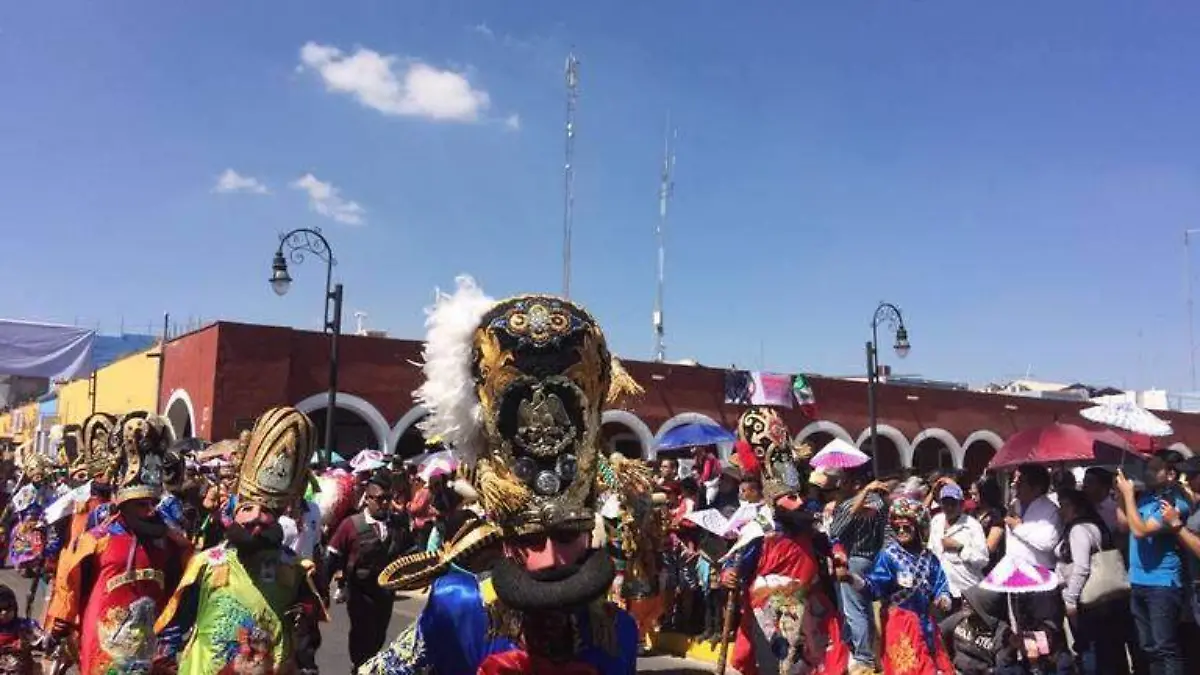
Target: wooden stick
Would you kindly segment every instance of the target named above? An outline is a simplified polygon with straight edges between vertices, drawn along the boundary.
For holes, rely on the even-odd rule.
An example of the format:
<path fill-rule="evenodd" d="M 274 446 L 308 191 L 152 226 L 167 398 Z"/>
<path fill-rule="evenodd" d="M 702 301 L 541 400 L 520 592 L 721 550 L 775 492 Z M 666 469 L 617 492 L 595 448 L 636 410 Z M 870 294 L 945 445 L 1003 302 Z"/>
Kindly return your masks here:
<path fill-rule="evenodd" d="M 736 609 L 736 603 L 740 597 L 741 583 L 739 579 L 732 589 L 727 590 L 728 596 L 725 604 L 716 675 L 724 675 L 726 671 L 728 652 L 732 635 L 734 631 L 734 624 Z"/>

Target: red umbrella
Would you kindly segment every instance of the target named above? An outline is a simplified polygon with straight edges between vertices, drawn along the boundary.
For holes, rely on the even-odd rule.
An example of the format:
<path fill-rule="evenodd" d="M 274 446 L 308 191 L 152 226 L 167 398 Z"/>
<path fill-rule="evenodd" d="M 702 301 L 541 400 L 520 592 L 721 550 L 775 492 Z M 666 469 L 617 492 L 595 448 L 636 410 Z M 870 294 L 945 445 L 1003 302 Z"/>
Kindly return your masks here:
<path fill-rule="evenodd" d="M 1000 449 L 988 465 L 989 470 L 1011 468 L 1024 463 L 1048 464 L 1081 463 L 1108 464 L 1120 464 L 1124 458 L 1125 453 L 1136 454 L 1127 440 L 1111 430 L 1091 431 L 1072 424 L 1055 423 L 1047 426 L 1024 430 L 1010 437 Z"/>

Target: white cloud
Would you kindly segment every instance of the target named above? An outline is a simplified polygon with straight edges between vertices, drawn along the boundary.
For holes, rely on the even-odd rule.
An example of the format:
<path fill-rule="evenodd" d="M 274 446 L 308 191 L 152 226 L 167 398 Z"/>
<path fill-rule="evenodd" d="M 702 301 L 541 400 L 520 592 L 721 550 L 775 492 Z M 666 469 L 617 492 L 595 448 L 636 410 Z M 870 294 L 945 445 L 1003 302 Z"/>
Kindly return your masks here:
<path fill-rule="evenodd" d="M 489 39 L 495 39 L 495 32 L 485 23 L 481 22 L 471 28 L 472 31 Z"/>
<path fill-rule="evenodd" d="M 312 70 L 319 75 L 328 91 L 351 95 L 363 105 L 387 115 L 421 117 L 438 121 L 475 122 L 490 105 L 490 98 L 486 91 L 473 88 L 464 74 L 450 70 L 442 70 L 418 60 L 406 60 L 359 47 L 350 55 L 335 47 L 308 42 L 300 50 L 300 70 Z"/>
<path fill-rule="evenodd" d="M 269 194 L 268 188 L 260 181 L 252 177 L 241 175 L 231 168 L 225 170 L 217 179 L 213 192 L 218 193 L 245 193 L 263 195 Z"/>
<path fill-rule="evenodd" d="M 512 131 L 518 131 L 521 127 L 521 121 L 518 114 L 515 113 L 508 116 L 504 121 L 506 128 Z"/>
<path fill-rule="evenodd" d="M 361 225 L 365 223 L 365 215 L 366 211 L 358 202 L 347 200 L 341 196 L 340 190 L 329 183 L 321 181 L 310 172 L 290 184 L 293 188 L 305 191 L 308 195 L 309 207 L 317 213 L 342 223 L 352 225 Z"/>

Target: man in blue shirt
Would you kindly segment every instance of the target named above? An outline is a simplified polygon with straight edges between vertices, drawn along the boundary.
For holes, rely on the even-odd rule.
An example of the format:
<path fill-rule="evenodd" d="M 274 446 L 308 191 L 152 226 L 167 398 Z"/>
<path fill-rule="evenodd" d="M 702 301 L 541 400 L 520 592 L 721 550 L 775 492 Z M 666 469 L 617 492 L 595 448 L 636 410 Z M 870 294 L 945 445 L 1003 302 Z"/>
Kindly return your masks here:
<path fill-rule="evenodd" d="M 1184 601 L 1183 576 L 1183 563 L 1176 540 L 1163 516 L 1163 502 L 1173 505 L 1184 520 L 1190 514 L 1190 505 L 1178 484 L 1178 464 L 1182 458 L 1175 451 L 1165 450 L 1157 453 L 1148 461 L 1145 474 L 1146 489 L 1139 495 L 1135 495 L 1134 486 L 1121 472 L 1115 482 L 1122 498 L 1118 521 L 1130 534 L 1129 559 L 1129 580 L 1132 588 L 1131 608 L 1137 629 L 1139 643 L 1147 655 L 1151 675 L 1183 675 L 1184 665 L 1179 637 L 1180 615 Z"/>

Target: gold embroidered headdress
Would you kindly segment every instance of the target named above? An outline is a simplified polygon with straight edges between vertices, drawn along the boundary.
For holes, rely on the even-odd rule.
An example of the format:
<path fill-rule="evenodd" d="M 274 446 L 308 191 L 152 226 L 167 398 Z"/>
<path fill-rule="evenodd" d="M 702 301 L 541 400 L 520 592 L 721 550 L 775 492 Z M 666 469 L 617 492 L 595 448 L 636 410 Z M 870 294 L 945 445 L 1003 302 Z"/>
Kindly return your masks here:
<path fill-rule="evenodd" d="M 796 451 L 786 424 L 779 413 L 771 408 L 756 406 L 745 411 L 739 419 L 738 428 L 739 445 L 749 446 L 761 478 L 764 497 L 770 501 L 787 494 L 797 493 L 801 488 L 801 480 L 796 464 Z"/>
<path fill-rule="evenodd" d="M 241 464 L 236 493 L 240 502 L 254 503 L 276 511 L 281 511 L 305 491 L 309 475 L 309 463 L 315 450 L 316 428 L 308 416 L 291 407 L 280 407 L 269 410 L 259 417 L 249 436 Z"/>
<path fill-rule="evenodd" d="M 429 313 L 422 367 L 426 380 L 413 396 L 431 412 L 419 425 L 427 438 L 437 437 L 462 460 L 473 465 L 472 481 L 486 519 L 471 531 L 471 549 L 505 538 L 548 531 L 590 532 L 595 526 L 594 505 L 599 473 L 613 474 L 600 450 L 601 409 L 621 395 L 640 393 L 640 389 L 610 354 L 604 336 L 595 319 L 581 307 L 565 299 L 544 295 L 525 295 L 499 301 L 486 297 L 471 278 L 460 276 L 456 294 L 440 294 Z M 381 584 L 411 588 L 451 563 L 459 554 L 452 542 L 442 553 L 404 558 L 381 576 Z"/>
<path fill-rule="evenodd" d="M 81 436 L 81 454 L 86 465 L 89 478 L 93 480 L 100 478 L 107 478 L 111 480 L 117 461 L 119 453 L 110 446 L 110 436 L 116 424 L 116 417 L 106 413 L 93 413 L 83 421 Z"/>
<path fill-rule="evenodd" d="M 142 411 L 127 413 L 119 420 L 110 433 L 110 449 L 120 454 L 116 467 L 116 483 L 113 501 L 117 504 L 136 499 L 160 499 L 162 491 L 163 476 L 162 467 L 164 454 L 171 440 L 164 418 Z"/>

